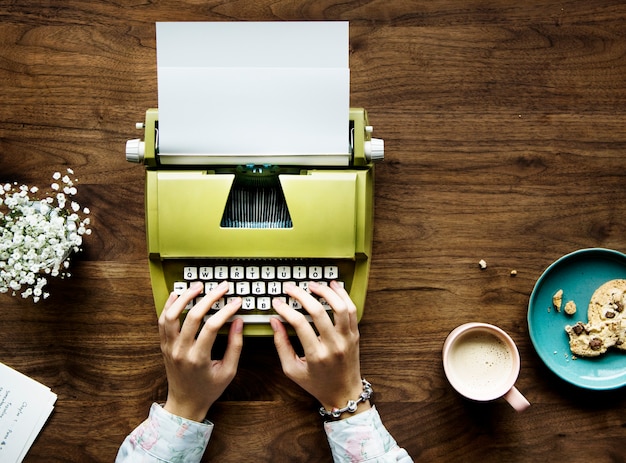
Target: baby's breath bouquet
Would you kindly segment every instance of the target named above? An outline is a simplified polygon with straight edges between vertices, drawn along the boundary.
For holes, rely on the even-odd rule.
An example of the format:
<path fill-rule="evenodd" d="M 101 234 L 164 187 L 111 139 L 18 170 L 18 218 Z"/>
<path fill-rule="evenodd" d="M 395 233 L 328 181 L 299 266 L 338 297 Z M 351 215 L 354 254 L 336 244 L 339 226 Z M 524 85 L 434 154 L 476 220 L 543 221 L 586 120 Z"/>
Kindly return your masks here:
<path fill-rule="evenodd" d="M 39 188 L 15 183 L 0 184 L 0 293 L 20 294 L 24 298 L 32 297 L 34 303 L 46 298 L 50 295 L 44 291 L 48 277 L 69 277 L 69 257 L 72 251 L 77 252 L 82 244 L 82 236 L 91 234 L 89 212 L 71 198 L 78 192 L 71 177 L 73 171 L 68 168 L 66 176 L 58 172 L 54 173 L 50 191 L 39 196 Z"/>

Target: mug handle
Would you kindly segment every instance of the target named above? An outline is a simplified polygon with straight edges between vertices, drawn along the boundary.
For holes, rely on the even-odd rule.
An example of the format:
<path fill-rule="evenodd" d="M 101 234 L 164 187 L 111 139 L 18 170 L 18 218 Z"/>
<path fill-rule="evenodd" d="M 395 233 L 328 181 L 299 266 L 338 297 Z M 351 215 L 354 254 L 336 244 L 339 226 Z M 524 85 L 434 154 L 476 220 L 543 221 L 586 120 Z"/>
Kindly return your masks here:
<path fill-rule="evenodd" d="M 514 385 L 503 397 L 515 410 L 519 412 L 523 411 L 530 406 L 529 402 L 519 391 Z"/>

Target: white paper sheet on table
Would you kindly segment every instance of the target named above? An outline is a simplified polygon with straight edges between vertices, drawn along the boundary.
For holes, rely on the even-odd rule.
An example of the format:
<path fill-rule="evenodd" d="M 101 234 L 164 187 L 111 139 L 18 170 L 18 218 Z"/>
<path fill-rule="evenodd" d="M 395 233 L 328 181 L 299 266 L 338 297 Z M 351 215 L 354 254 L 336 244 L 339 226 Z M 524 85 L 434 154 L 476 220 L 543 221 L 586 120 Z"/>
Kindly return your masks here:
<path fill-rule="evenodd" d="M 348 150 L 349 95 L 348 22 L 175 22 L 157 24 L 157 50 L 159 117 L 159 150 L 160 154 L 277 155 L 317 154 L 326 155 L 345 154 Z"/>
<path fill-rule="evenodd" d="M 57 397 L 49 388 L 5 365 L 0 362 L 0 461 L 4 463 L 18 463 L 22 461 L 52 412 Z"/>

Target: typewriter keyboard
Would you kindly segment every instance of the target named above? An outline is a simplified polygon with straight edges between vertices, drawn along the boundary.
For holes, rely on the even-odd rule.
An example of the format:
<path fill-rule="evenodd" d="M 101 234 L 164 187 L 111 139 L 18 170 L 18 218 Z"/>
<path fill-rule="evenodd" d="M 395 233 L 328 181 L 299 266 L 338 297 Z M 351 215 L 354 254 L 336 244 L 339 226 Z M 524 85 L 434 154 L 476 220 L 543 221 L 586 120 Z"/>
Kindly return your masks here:
<path fill-rule="evenodd" d="M 321 284 L 329 284 L 332 279 L 343 285 L 339 278 L 339 267 L 335 265 L 312 265 L 300 263 L 292 264 L 283 262 L 267 264 L 242 264 L 185 266 L 180 279 L 173 284 L 173 291 L 178 294 L 182 294 L 192 283 L 199 281 L 204 284 L 204 290 L 197 300 L 191 302 L 185 310 L 189 310 L 201 297 L 210 291 L 222 281 L 229 281 L 229 289 L 225 297 L 218 300 L 211 308 L 206 317 L 210 316 L 222 308 L 233 298 L 242 297 L 242 307 L 234 318 L 243 318 L 245 323 L 257 324 L 262 323 L 269 323 L 271 316 L 280 318 L 272 308 L 272 298 L 279 298 L 296 310 L 306 313 L 299 302 L 283 293 L 283 283 L 290 282 L 308 291 L 309 281 L 315 281 Z M 323 298 L 318 298 L 320 302 L 328 311 L 333 310 Z M 310 316 L 305 315 L 310 322 Z"/>

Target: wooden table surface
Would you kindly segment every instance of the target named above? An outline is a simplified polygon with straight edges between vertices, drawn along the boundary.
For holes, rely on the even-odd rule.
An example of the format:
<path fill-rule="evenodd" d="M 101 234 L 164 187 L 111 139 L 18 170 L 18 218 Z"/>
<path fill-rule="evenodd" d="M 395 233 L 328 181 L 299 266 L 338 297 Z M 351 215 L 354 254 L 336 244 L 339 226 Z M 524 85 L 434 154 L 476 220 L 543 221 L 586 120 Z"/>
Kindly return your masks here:
<path fill-rule="evenodd" d="M 351 105 L 367 108 L 376 136 L 386 139 L 386 160 L 376 167 L 375 241 L 365 314 L 361 324 L 362 372 L 375 388 L 375 402 L 388 429 L 416 461 L 516 462 L 567 461 L 621 462 L 626 460 L 625 390 L 591 392 L 570 385 L 552 373 L 534 351 L 526 320 L 528 301 L 535 282 L 552 261 L 580 248 L 603 247 L 626 252 L 626 4 L 616 0 L 573 1 L 433 0 L 302 1 L 272 0 L 230 1 L 34 0 L 26 2 L 0 1 L 0 180 L 47 187 L 53 172 L 73 168 L 79 181 L 79 202 L 92 210 L 93 232 L 73 262 L 71 279 L 51 282 L 51 298 L 37 304 L 4 294 L 0 299 L 0 361 L 48 385 L 58 396 L 56 409 L 26 458 L 26 462 L 111 462 L 126 435 L 146 417 L 151 402 L 165 399 L 166 387 L 148 272 L 144 227 L 144 168 L 125 162 L 124 141 L 139 136 L 134 126 L 157 101 L 154 21 L 350 20 Z M 204 461 L 332 461 L 313 399 L 283 376 L 271 339 L 246 339 L 237 378 L 208 415 L 217 424 Z M 519 347 L 523 364 L 517 385 L 533 405 L 518 415 L 502 400 L 480 405 L 461 398 L 444 379 L 440 351 L 448 331 L 467 321 L 493 322 L 509 332 Z"/>

